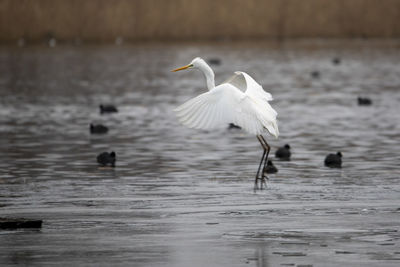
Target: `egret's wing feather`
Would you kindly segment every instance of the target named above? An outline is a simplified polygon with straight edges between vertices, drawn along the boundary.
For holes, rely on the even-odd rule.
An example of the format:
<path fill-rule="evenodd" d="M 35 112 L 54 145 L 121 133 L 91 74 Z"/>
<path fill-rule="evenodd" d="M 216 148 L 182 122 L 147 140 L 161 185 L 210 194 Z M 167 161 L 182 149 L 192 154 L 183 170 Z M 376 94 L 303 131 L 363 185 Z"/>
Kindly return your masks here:
<path fill-rule="evenodd" d="M 219 127 L 225 127 L 229 123 L 234 123 L 240 126 L 250 133 L 257 134 L 261 134 L 266 129 L 276 137 L 278 134 L 276 123 L 271 123 L 271 119 L 277 117 L 269 111 L 269 110 L 231 84 L 225 83 L 188 101 L 175 109 L 178 117 L 181 123 L 191 128 L 204 129 L 211 129 Z"/>
<path fill-rule="evenodd" d="M 228 101 L 224 101 L 221 97 L 223 93 L 219 90 L 215 90 L 216 88 L 208 92 L 202 94 L 188 101 L 175 109 L 180 122 L 187 126 L 191 128 L 206 129 L 211 129 L 227 123 L 232 120 L 231 113 L 223 111 L 224 108 L 230 108 L 233 106 Z"/>
<path fill-rule="evenodd" d="M 241 72 L 237 71 L 230 77 L 225 81 L 222 83 L 228 83 L 239 89 L 240 91 L 245 92 L 247 88 L 247 85 L 245 77 L 243 76 Z"/>
<path fill-rule="evenodd" d="M 225 82 L 229 84 L 236 87 L 240 90 L 254 102 L 253 107 L 257 110 L 256 114 L 258 114 L 259 118 L 266 129 L 273 135 L 277 137 L 279 133 L 277 122 L 277 113 L 271 106 L 268 102 L 269 101 L 273 100 L 272 95 L 264 90 L 261 85 L 256 82 L 251 76 L 244 72 L 238 71 Z"/>
<path fill-rule="evenodd" d="M 255 99 L 262 99 L 265 101 L 272 101 L 273 99 L 271 94 L 265 91 L 264 90 L 261 85 L 256 82 L 251 76 L 244 72 L 236 71 L 233 76 L 232 76 L 223 83 L 227 83 L 231 84 L 236 87 L 243 92 L 248 95 Z"/>

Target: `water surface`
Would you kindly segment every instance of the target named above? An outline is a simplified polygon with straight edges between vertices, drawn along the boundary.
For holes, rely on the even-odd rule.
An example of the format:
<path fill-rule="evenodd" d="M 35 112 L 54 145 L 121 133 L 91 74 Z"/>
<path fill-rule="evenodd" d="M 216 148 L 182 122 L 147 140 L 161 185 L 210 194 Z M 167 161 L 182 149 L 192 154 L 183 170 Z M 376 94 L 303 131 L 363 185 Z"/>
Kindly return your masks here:
<path fill-rule="evenodd" d="M 44 220 L 42 230 L 0 231 L 0 265 L 28 265 L 161 266 L 398 266 L 400 258 L 400 228 L 399 141 L 400 61 L 399 44 L 374 42 L 324 43 L 299 42 L 287 44 L 241 43 L 236 45 L 188 44 L 105 46 L 0 48 L 0 147 L 2 158 L 0 165 L 0 217 L 25 217 Z M 217 84 L 229 77 L 235 69 L 248 72 L 275 98 L 271 105 L 277 110 L 281 135 L 278 140 L 268 136 L 273 155 L 278 147 L 288 143 L 292 146 L 292 162 L 274 161 L 280 172 L 269 177 L 268 189 L 254 193 L 253 186 L 255 173 L 261 154 L 261 148 L 255 137 L 238 130 L 227 130 L 225 126 L 213 131 L 192 130 L 179 125 L 173 111 L 174 107 L 207 90 L 201 72 L 170 73 L 171 69 L 187 64 L 196 56 L 222 59 L 222 65 L 213 66 Z M 96 163 L 96 154 L 112 150 L 117 153 L 117 168 L 101 168 Z M 324 156 L 340 150 L 344 155 L 342 169 L 329 169 L 323 166 Z M 89 123 L 101 123 L 111 128 L 108 134 L 99 136 L 89 135 Z M 121 112 L 111 115 L 100 115 L 98 106 L 102 103 L 114 103 Z M 357 106 L 357 96 L 371 97 L 374 105 L 366 107 Z M 310 73 L 317 70 L 321 73 L 319 79 L 311 78 Z M 332 64 L 333 57 L 341 57 L 341 65 Z"/>

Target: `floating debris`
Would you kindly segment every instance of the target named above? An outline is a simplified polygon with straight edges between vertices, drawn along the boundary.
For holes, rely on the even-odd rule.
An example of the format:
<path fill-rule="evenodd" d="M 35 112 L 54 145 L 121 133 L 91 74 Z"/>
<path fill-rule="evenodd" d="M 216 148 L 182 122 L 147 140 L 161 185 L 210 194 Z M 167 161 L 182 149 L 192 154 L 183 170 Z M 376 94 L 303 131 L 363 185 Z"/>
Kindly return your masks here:
<path fill-rule="evenodd" d="M 291 242 L 287 241 L 288 242 L 282 242 L 279 244 L 284 245 L 310 245 L 310 244 L 309 242 L 305 242 L 295 241 Z"/>
<path fill-rule="evenodd" d="M 336 254 L 356 254 L 356 252 L 346 251 L 335 251 Z"/>
<path fill-rule="evenodd" d="M 289 257 L 294 256 L 292 257 L 299 256 L 307 256 L 307 254 L 302 252 L 272 252 L 272 254 L 277 254 L 285 257 Z"/>
<path fill-rule="evenodd" d="M 34 220 L 23 218 L 0 218 L 0 229 L 9 229 L 28 228 L 41 228 L 42 226 L 42 220 Z"/>

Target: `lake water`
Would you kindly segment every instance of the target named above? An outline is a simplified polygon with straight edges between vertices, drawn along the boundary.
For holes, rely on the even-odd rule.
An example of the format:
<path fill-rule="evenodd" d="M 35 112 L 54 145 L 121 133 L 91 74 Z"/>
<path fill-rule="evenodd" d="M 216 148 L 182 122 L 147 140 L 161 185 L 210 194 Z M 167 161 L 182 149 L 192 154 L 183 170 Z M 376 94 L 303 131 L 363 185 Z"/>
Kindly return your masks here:
<path fill-rule="evenodd" d="M 0 49 L 0 217 L 23 217 L 44 220 L 41 230 L 0 230 L 0 265 L 133 266 L 400 266 L 400 108 L 400 44 L 396 42 L 358 41 L 350 42 L 297 41 L 292 43 L 184 44 L 148 44 L 109 46 L 6 47 Z M 253 192 L 254 177 L 262 151 L 256 138 L 239 130 L 228 130 L 226 125 L 215 131 L 199 131 L 186 128 L 178 123 L 172 108 L 207 90 L 201 73 L 194 71 L 171 73 L 171 69 L 188 64 L 196 56 L 221 59 L 221 65 L 213 66 L 217 85 L 237 70 L 248 72 L 275 98 L 271 105 L 277 110 L 281 135 L 278 139 L 266 137 L 272 148 L 271 157 L 280 172 L 271 176 L 266 190 Z M 96 161 L 97 154 L 113 150 L 117 155 L 116 168 L 99 167 Z M 330 169 L 323 166 L 324 156 L 341 151 L 343 155 L 343 169 Z M 275 149 L 287 143 L 292 146 L 292 160 L 284 162 L 274 159 Z M 102 123 L 111 129 L 106 135 L 89 135 L 89 123 Z M 98 105 L 102 103 L 113 103 L 120 109 L 117 114 L 100 115 Z M 357 96 L 370 97 L 374 103 L 370 106 L 357 106 Z M 309 76 L 312 71 L 320 71 L 319 79 Z M 338 66 L 331 62 L 336 56 L 342 60 Z"/>

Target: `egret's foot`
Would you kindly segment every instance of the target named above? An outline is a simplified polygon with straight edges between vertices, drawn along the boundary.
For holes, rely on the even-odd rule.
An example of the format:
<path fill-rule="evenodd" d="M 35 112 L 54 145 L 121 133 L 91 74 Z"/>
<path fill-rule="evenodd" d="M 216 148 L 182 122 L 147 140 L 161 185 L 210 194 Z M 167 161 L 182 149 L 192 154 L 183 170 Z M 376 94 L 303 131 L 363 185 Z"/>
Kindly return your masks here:
<path fill-rule="evenodd" d="M 258 190 L 259 189 L 258 186 L 258 180 L 261 178 L 256 177 L 254 187 L 254 191 Z"/>
<path fill-rule="evenodd" d="M 261 180 L 265 182 L 265 180 L 269 181 L 269 177 L 265 174 L 267 172 L 264 171 L 262 175 Z"/>
<path fill-rule="evenodd" d="M 266 180 L 270 180 L 269 179 L 268 177 L 263 175 L 261 179 L 261 189 L 263 189 L 263 184 L 265 187 L 266 189 L 267 187 L 267 185 Z"/>
<path fill-rule="evenodd" d="M 268 180 L 268 177 L 264 176 L 260 177 L 262 178 L 256 178 L 254 187 L 254 191 L 258 190 L 262 190 L 267 187 L 266 180 Z M 261 181 L 259 182 L 260 184 L 260 188 L 258 185 L 258 181 Z"/>
<path fill-rule="evenodd" d="M 257 191 L 259 189 L 258 186 L 258 178 L 256 178 L 254 186 L 254 191 Z"/>

